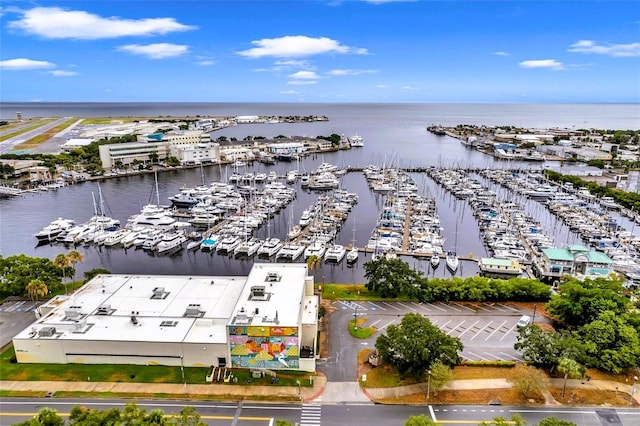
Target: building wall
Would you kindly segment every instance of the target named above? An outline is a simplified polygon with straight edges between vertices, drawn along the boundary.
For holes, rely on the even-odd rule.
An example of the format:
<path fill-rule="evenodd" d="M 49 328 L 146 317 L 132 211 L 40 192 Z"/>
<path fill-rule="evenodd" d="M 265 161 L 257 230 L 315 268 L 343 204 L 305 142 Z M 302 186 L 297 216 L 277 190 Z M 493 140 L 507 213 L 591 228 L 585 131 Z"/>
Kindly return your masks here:
<path fill-rule="evenodd" d="M 228 334 L 231 362 L 231 366 L 237 368 L 297 369 L 299 365 L 300 348 L 299 331 L 298 326 L 245 326 L 229 325 Z"/>
<path fill-rule="evenodd" d="M 153 142 L 143 143 L 137 142 L 103 145 L 99 146 L 100 159 L 103 168 L 108 169 L 113 167 L 115 161 L 120 160 L 123 164 L 128 165 L 132 164 L 135 159 L 145 163 L 150 161 L 149 154 L 156 153 L 160 159 L 165 159 L 169 155 L 170 143 L 164 142 Z"/>

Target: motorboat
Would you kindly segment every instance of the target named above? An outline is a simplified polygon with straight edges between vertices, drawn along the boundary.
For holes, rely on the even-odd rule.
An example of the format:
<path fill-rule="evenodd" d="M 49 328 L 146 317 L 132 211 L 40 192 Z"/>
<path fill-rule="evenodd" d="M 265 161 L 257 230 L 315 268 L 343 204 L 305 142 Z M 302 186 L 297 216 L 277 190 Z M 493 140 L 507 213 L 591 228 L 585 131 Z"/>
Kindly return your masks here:
<path fill-rule="evenodd" d="M 300 219 L 299 222 L 300 227 L 306 227 L 312 221 L 314 216 L 309 209 L 305 209 L 302 214 Z"/>
<path fill-rule="evenodd" d="M 328 262 L 334 262 L 338 263 L 342 261 L 346 254 L 346 248 L 342 245 L 338 244 L 334 244 L 327 249 L 324 256 L 324 260 Z"/>
<path fill-rule="evenodd" d="M 350 146 L 353 147 L 364 147 L 363 137 L 356 134 L 350 138 L 349 137 Z"/>
<path fill-rule="evenodd" d="M 306 248 L 303 245 L 291 243 L 287 243 L 279 250 L 276 256 L 276 259 L 282 259 L 294 261 L 298 259 L 302 255 Z"/>
<path fill-rule="evenodd" d="M 171 201 L 173 206 L 181 208 L 187 208 L 195 206 L 200 200 L 192 195 L 182 192 L 168 198 Z"/>
<path fill-rule="evenodd" d="M 295 225 L 288 233 L 287 235 L 290 240 L 294 239 L 300 235 L 302 231 L 302 229 L 299 225 Z"/>
<path fill-rule="evenodd" d="M 214 234 L 211 235 L 203 239 L 200 245 L 200 247 L 201 251 L 205 252 L 210 251 L 214 251 L 219 243 L 221 239 L 220 237 Z"/>
<path fill-rule="evenodd" d="M 54 240 L 62 232 L 68 230 L 75 226 L 75 222 L 73 220 L 69 219 L 58 218 L 38 232 L 35 235 L 39 242 L 46 242 Z"/>
<path fill-rule="evenodd" d="M 346 255 L 346 257 L 347 263 L 351 264 L 356 262 L 358 259 L 359 253 L 357 249 L 358 248 L 353 247 Z"/>
<path fill-rule="evenodd" d="M 283 246 L 283 244 L 279 238 L 270 238 L 265 241 L 260 247 L 257 252 L 258 256 L 262 256 L 269 257 L 273 256 L 278 253 Z"/>
<path fill-rule="evenodd" d="M 102 244 L 108 247 L 114 246 L 122 242 L 123 240 L 131 231 L 123 228 L 118 230 L 107 233 L 107 234 Z"/>
<path fill-rule="evenodd" d="M 223 238 L 218 244 L 216 248 L 216 252 L 220 254 L 226 254 L 233 253 L 235 249 L 241 242 L 240 238 L 234 235 L 230 235 Z"/>
<path fill-rule="evenodd" d="M 439 255 L 434 253 L 431 257 L 430 259 L 430 263 L 433 269 L 437 268 L 439 265 L 441 260 Z"/>
<path fill-rule="evenodd" d="M 326 246 L 322 243 L 318 241 L 315 241 L 305 248 L 304 252 L 304 256 L 305 260 L 310 258 L 310 257 L 315 255 L 316 256 L 322 259 L 324 255 L 326 250 Z"/>
<path fill-rule="evenodd" d="M 456 253 L 452 251 L 449 251 L 446 255 L 446 265 L 449 270 L 453 273 L 455 273 L 458 268 L 459 264 L 459 259 Z"/>
<path fill-rule="evenodd" d="M 260 247 L 262 243 L 260 239 L 256 238 L 250 238 L 244 241 L 237 245 L 233 251 L 235 256 L 243 256 L 250 257 L 256 254 Z"/>
<path fill-rule="evenodd" d="M 184 232 L 178 231 L 173 232 L 168 232 L 164 234 L 161 241 L 156 245 L 156 250 L 159 254 L 171 251 L 182 247 L 183 243 L 187 241 L 187 238 Z"/>

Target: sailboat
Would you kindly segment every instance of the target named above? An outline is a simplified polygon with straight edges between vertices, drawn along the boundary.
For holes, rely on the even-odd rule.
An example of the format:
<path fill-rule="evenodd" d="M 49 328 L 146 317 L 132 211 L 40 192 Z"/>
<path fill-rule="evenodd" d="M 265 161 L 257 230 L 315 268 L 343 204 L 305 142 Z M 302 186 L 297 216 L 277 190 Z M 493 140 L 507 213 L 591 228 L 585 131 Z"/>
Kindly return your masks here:
<path fill-rule="evenodd" d="M 347 252 L 346 259 L 348 264 L 352 264 L 356 262 L 358 259 L 359 254 L 358 250 L 355 245 L 355 224 L 353 230 L 352 246 L 348 253 Z"/>
<path fill-rule="evenodd" d="M 458 225 L 458 221 L 456 218 L 456 223 L 454 241 L 454 246 L 453 250 L 448 251 L 446 255 L 446 265 L 449 270 L 454 275 L 459 266 L 459 259 L 456 251 L 457 249 L 457 241 Z"/>

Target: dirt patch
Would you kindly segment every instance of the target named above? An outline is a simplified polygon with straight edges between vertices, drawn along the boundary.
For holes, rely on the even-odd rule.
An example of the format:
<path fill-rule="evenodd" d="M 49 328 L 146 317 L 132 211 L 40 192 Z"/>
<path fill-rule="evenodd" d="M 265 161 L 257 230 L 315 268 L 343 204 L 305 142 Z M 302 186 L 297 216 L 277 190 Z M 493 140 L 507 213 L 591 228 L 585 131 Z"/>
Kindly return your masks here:
<path fill-rule="evenodd" d="M 322 298 L 321 304 L 325 309 L 325 314 L 320 320 L 319 328 L 320 330 L 319 342 L 320 346 L 320 358 L 328 358 L 329 354 L 329 316 L 338 309 L 328 300 Z"/>
<path fill-rule="evenodd" d="M 377 401 L 382 403 L 393 404 L 456 404 L 479 405 L 487 405 L 491 401 L 498 401 L 503 405 L 543 405 L 545 401 L 543 396 L 539 394 L 529 398 L 524 398 L 520 392 L 514 389 L 485 389 L 481 390 L 441 390 L 436 394 L 430 393 L 428 400 L 425 392 L 417 394 L 408 395 L 398 398 L 387 398 Z"/>
<path fill-rule="evenodd" d="M 566 389 L 565 396 L 562 398 L 562 388 L 550 388 L 549 390 L 558 403 L 565 405 L 587 405 L 610 406 L 622 406 L 629 405 L 630 401 L 630 397 L 627 393 L 614 391 L 591 389 L 580 389 L 572 388 Z M 634 401 L 634 406 L 640 406 L 637 402 Z"/>

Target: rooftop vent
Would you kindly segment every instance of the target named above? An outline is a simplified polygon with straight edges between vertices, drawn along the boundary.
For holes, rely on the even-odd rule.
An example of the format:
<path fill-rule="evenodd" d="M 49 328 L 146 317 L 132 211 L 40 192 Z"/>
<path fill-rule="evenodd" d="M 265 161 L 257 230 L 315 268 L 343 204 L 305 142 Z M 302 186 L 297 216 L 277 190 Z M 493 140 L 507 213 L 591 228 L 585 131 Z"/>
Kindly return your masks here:
<path fill-rule="evenodd" d="M 189 304 L 186 309 L 185 312 L 184 316 L 189 317 L 199 317 L 203 316 L 204 312 L 204 311 L 201 310 L 201 305 L 199 304 Z"/>
<path fill-rule="evenodd" d="M 250 290 L 250 295 L 249 299 L 252 300 L 259 300 L 264 301 L 269 300 L 270 296 L 270 293 L 266 292 L 265 286 L 259 285 L 257 286 L 252 286 Z"/>
<path fill-rule="evenodd" d="M 111 315 L 111 314 L 113 311 L 110 304 L 103 304 L 97 308 L 96 314 L 99 315 Z"/>
<path fill-rule="evenodd" d="M 164 299 L 168 296 L 169 292 L 165 292 L 165 288 L 163 287 L 155 287 L 153 290 L 153 295 L 152 293 L 151 299 Z"/>
<path fill-rule="evenodd" d="M 81 306 L 70 306 L 66 309 L 65 310 L 65 317 L 71 319 L 76 319 L 80 317 L 82 315 L 81 310 Z"/>
<path fill-rule="evenodd" d="M 278 272 L 272 271 L 270 272 L 268 272 L 266 276 L 265 282 L 280 282 L 281 278 L 281 276 Z"/>
<path fill-rule="evenodd" d="M 137 325 L 138 324 L 138 320 L 136 316 L 137 315 L 132 314 L 130 318 L 131 322 L 133 325 Z"/>
<path fill-rule="evenodd" d="M 38 333 L 39 337 L 51 337 L 55 335 L 56 333 L 56 328 L 54 327 L 49 327 L 51 326 L 47 327 L 44 327 L 40 329 Z"/>

